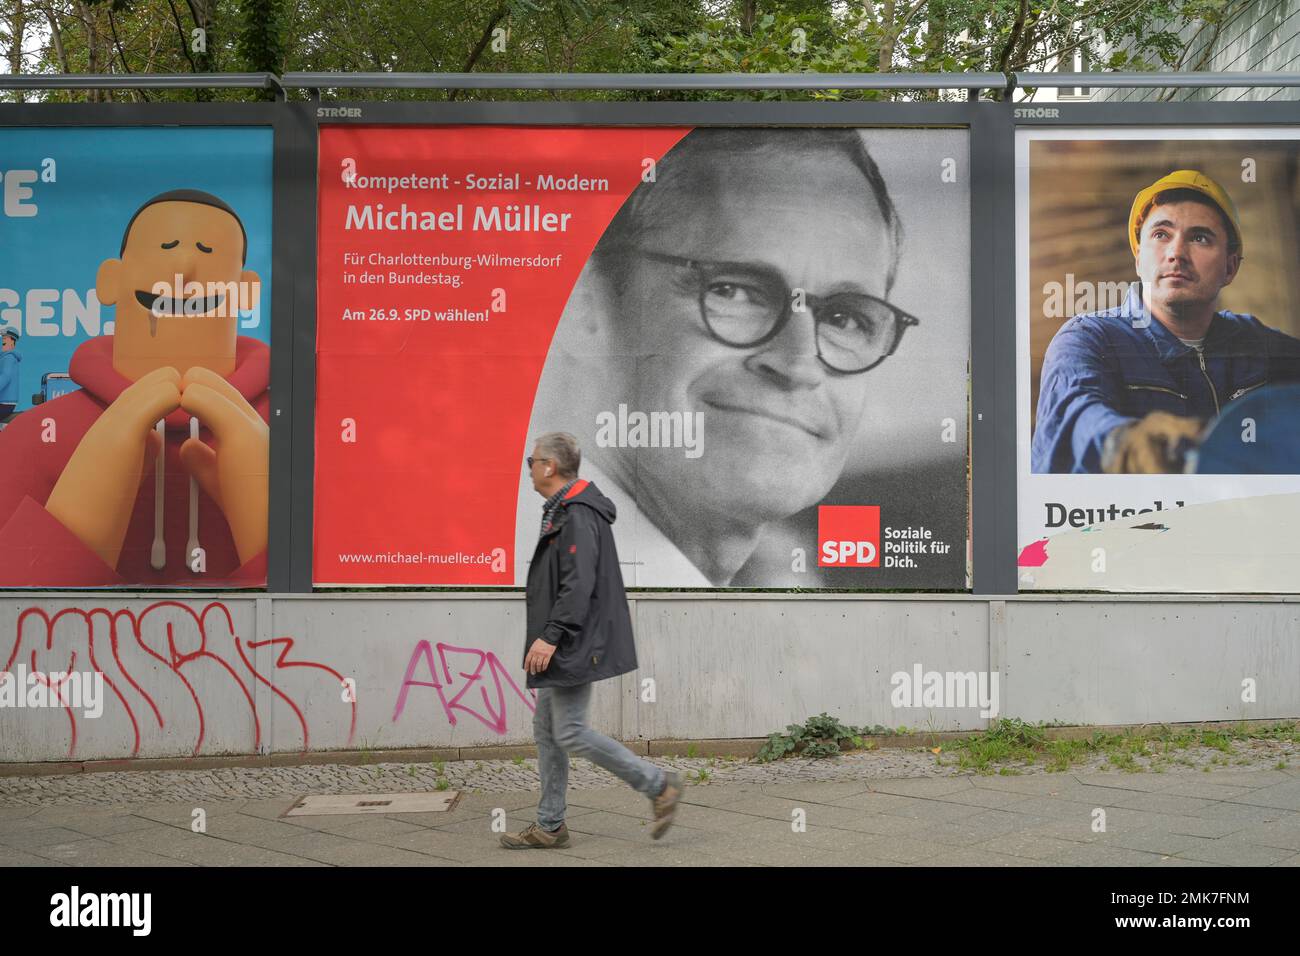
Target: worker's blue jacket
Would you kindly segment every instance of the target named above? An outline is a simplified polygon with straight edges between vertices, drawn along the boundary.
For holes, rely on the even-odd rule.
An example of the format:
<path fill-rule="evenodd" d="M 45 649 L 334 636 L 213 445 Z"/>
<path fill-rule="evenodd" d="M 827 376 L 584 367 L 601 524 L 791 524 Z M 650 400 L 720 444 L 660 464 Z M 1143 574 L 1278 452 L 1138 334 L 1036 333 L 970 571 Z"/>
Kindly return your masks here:
<path fill-rule="evenodd" d="M 1061 327 L 1048 347 L 1042 369 L 1035 427 L 1031 447 L 1031 466 L 1034 473 L 1100 473 L 1104 439 L 1114 429 L 1156 410 L 1211 421 L 1230 402 L 1266 384 L 1300 381 L 1300 341 L 1263 324 L 1252 315 L 1220 311 L 1213 317 L 1201 351 L 1185 345 L 1146 310 L 1140 296 L 1140 284 L 1133 284 L 1124 303 L 1118 308 L 1076 316 Z"/>

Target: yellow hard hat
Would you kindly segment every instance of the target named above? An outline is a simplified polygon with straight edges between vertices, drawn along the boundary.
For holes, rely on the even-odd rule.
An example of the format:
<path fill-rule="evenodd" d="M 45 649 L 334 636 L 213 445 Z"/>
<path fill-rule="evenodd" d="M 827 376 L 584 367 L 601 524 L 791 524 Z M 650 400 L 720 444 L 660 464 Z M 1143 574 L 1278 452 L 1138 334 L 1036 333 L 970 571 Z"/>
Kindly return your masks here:
<path fill-rule="evenodd" d="M 1244 244 L 1239 217 L 1234 203 L 1225 190 L 1215 181 L 1205 174 L 1195 170 L 1177 170 L 1166 175 L 1137 194 L 1131 207 L 1128 230 L 1131 249 L 1136 258 L 1139 250 L 1139 225 L 1144 219 L 1159 193 L 1175 189 L 1187 189 L 1200 193 L 1210 199 L 1222 212 L 1234 234 L 1239 253 L 1244 251 Z"/>

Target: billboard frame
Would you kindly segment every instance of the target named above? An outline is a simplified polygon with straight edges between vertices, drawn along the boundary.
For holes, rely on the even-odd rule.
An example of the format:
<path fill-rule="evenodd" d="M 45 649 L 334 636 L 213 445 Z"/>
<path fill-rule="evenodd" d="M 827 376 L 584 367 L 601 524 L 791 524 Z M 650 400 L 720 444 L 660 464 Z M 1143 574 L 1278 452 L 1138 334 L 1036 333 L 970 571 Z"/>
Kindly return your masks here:
<path fill-rule="evenodd" d="M 316 261 L 318 132 L 322 125 L 853 126 L 966 128 L 969 139 L 971 206 L 971 311 L 969 443 L 972 594 L 1017 594 L 1017 489 L 1016 430 L 1015 227 L 1003 225 L 1015 204 L 1015 137 L 1021 127 L 1211 126 L 1256 127 L 1300 125 L 1300 104 L 1293 102 L 1036 103 L 1009 99 L 935 103 L 863 102 L 488 102 L 320 100 L 270 103 L 0 104 L 0 126 L 268 126 L 274 133 L 272 269 L 279 280 L 272 302 L 272 364 L 273 402 L 267 591 L 312 593 L 315 403 Z M 1010 75 L 1006 87 L 1089 85 L 1109 87 L 1280 87 L 1300 84 L 1296 76 L 1263 73 L 1206 77 L 1183 74 Z M 58 85 L 43 77 L 21 88 L 93 87 L 92 76 Z M 953 78 L 954 89 L 989 88 L 980 77 Z M 157 86 L 199 86 L 203 77 L 170 78 Z M 309 88 L 291 80 L 333 78 L 304 74 L 284 77 L 285 88 Z M 443 76 L 440 87 L 468 85 L 462 78 Z M 696 76 L 692 88 L 709 88 L 708 76 Z M 554 88 L 583 88 L 582 82 L 565 82 Z M 510 86 L 503 76 L 492 88 Z"/>
<path fill-rule="evenodd" d="M 1004 429 L 998 449 L 1013 490 L 1019 478 L 1017 452 L 1019 417 L 1016 405 L 1017 361 L 1016 347 L 1017 245 L 1015 205 L 1015 142 L 1020 129 L 1047 128 L 1103 129 L 1133 127 L 1153 128 L 1222 127 L 1300 127 L 1300 101 L 1256 101 L 1228 103 L 1209 101 L 1110 103 L 1058 103 L 1036 105 L 1004 102 L 1008 131 L 1001 144 L 1005 152 L 1003 163 L 1005 197 L 1000 197 L 998 209 L 1010 218 L 1011 227 L 995 232 L 993 254 L 998 265 L 992 291 L 994 314 L 1001 317 L 1010 352 L 1008 373 L 997 385 L 997 401 L 1011 427 Z M 1157 82 L 1157 73 L 1144 82 L 1093 82 L 1093 74 L 1062 74 L 1038 85 L 1056 87 L 1091 85 L 1109 88 L 1230 88 L 1234 87 L 1263 88 L 1300 85 L 1300 74 L 1263 74 L 1251 81 L 1249 74 L 1224 75 L 1212 83 L 1208 76 L 1196 78 L 1196 82 Z M 1011 491 L 1007 525 L 1016 542 L 1009 570 L 1007 594 L 1019 593 L 1018 564 L 1018 491 Z M 1102 595 L 1128 592 L 1096 591 Z M 1185 592 L 1152 592 L 1180 595 Z M 1017 74 L 1017 81 L 1028 75 Z"/>
<path fill-rule="evenodd" d="M 967 130 L 970 171 L 970 393 L 968 459 L 971 472 L 970 496 L 967 500 L 972 594 L 1015 593 L 1015 546 L 1014 431 L 999 444 L 998 381 L 1014 382 L 1014 322 L 1006 335 L 976 336 L 977 315 L 992 315 L 996 269 L 993 235 L 998 200 L 1012 199 L 1013 171 L 998 165 L 1000 152 L 1012 157 L 1004 104 L 988 101 L 925 103 L 869 102 L 493 102 L 384 102 L 333 100 L 286 104 L 310 133 L 315 157 L 319 130 L 329 126 L 476 125 L 625 127 L 646 126 L 832 126 L 918 128 L 961 128 Z M 294 447 L 292 521 L 293 567 L 289 589 L 303 593 L 313 591 L 314 441 L 299 441 Z M 315 431 L 316 266 L 314 257 L 295 284 L 295 337 L 301 347 L 295 350 L 294 406 Z M 314 189 L 311 204 L 299 207 L 292 231 L 299 237 L 310 212 L 310 245 L 315 251 L 317 202 Z M 1014 411 L 1014 387 L 1007 409 Z M 977 455 L 976 447 L 991 450 Z"/>
<path fill-rule="evenodd" d="M 302 268 L 300 248 L 287 229 L 292 220 L 292 183 L 301 178 L 298 152 L 290 145 L 292 117 L 275 103 L 103 103 L 97 104 L 1 103 L 0 127 L 152 128 L 167 127 L 261 126 L 272 130 L 272 224 L 271 247 L 273 287 L 271 302 L 271 393 L 267 574 L 266 587 L 249 590 L 273 592 L 289 590 L 291 551 L 289 511 L 291 491 L 291 465 L 295 412 L 292 402 L 276 400 L 290 395 L 293 371 L 293 277 Z"/>

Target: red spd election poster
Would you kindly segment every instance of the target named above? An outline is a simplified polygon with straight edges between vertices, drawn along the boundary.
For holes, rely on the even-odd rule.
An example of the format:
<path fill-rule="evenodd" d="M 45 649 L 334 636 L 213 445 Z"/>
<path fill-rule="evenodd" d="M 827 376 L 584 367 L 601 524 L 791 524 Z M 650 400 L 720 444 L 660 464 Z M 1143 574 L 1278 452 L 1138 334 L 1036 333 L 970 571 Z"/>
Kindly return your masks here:
<path fill-rule="evenodd" d="M 350 127 L 321 130 L 319 180 L 318 353 L 314 575 L 318 583 L 513 585 L 515 578 L 515 512 L 533 398 L 556 324 L 577 278 L 601 233 L 648 169 L 687 131 L 683 129 L 405 128 Z"/>
<path fill-rule="evenodd" d="M 314 576 L 317 585 L 522 585 L 539 538 L 551 460 L 534 450 L 544 433 L 568 432 L 581 450 L 582 499 L 611 522 L 626 585 L 645 587 L 964 587 L 966 583 L 966 368 L 969 340 L 969 195 L 964 130 L 815 128 L 345 127 L 320 131 L 318 321 Z"/>

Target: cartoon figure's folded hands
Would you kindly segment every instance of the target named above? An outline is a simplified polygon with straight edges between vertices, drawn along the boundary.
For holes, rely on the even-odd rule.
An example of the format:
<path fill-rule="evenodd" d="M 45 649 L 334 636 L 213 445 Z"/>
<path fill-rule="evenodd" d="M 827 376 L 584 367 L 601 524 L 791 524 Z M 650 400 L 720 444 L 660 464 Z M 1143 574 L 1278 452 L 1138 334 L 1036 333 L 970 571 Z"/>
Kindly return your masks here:
<path fill-rule="evenodd" d="M 178 370 L 168 367 L 154 370 L 129 386 L 106 409 L 78 444 L 46 503 L 46 510 L 101 558 L 110 567 L 116 567 L 145 468 L 151 465 L 162 443 L 154 431 L 155 423 L 181 405 L 181 378 Z"/>
<path fill-rule="evenodd" d="M 142 478 L 152 466 L 161 444 L 154 424 L 180 407 L 198 418 L 216 435 L 221 454 L 199 439 L 189 438 L 181 448 L 181 462 L 225 514 L 242 563 L 266 550 L 268 503 L 266 483 L 269 461 L 269 428 L 260 416 L 227 380 L 205 368 L 188 369 L 184 377 L 170 366 L 152 371 L 124 390 L 82 438 L 46 503 L 46 510 L 111 567 L 116 567 Z"/>
<path fill-rule="evenodd" d="M 196 367 L 186 371 L 181 383 L 180 406 L 197 418 L 213 432 L 218 442 L 218 451 L 196 438 L 189 438 L 180 449 L 182 464 L 219 507 L 227 519 L 241 562 L 246 563 L 266 549 L 268 518 L 269 427 L 259 414 L 227 380 L 206 368 Z"/>

